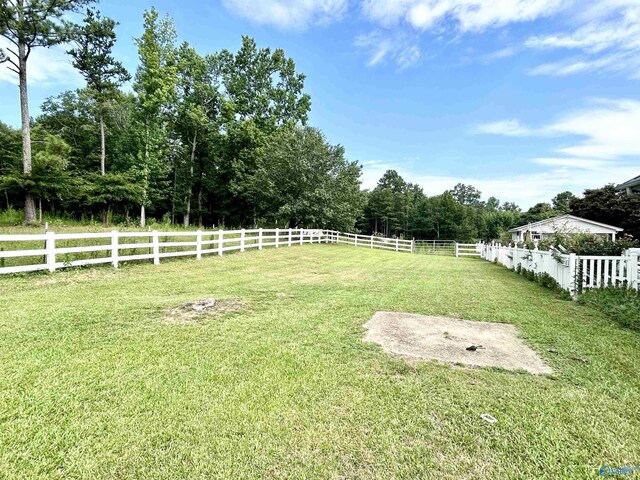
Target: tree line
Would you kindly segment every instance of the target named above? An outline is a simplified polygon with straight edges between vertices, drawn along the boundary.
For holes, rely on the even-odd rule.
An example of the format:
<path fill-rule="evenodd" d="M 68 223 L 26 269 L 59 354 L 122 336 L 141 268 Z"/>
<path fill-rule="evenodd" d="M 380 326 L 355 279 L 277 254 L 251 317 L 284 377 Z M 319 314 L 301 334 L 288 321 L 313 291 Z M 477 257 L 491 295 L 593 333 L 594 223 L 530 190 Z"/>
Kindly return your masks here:
<path fill-rule="evenodd" d="M 640 199 L 631 197 L 615 190 L 614 185 L 607 185 L 601 188 L 585 190 L 580 198 L 568 191 L 560 192 L 548 202 L 538 203 L 525 211 L 513 202 L 501 202 L 495 197 L 490 197 L 485 201 L 481 200 L 481 192 L 473 186 L 459 183 L 454 188 L 438 195 L 428 197 L 420 186 L 405 181 L 396 171 L 390 170 L 385 173 L 373 190 L 365 193 L 365 206 L 357 224 L 360 231 L 379 233 L 386 236 L 396 236 L 405 238 L 442 239 L 471 242 L 480 240 L 510 242 L 512 237 L 506 232 L 511 228 L 566 214 L 570 214 L 624 228 L 624 233 L 640 239 Z"/>
<path fill-rule="evenodd" d="M 137 218 L 143 226 L 148 216 L 186 225 L 247 225 L 268 224 L 295 226 L 311 224 L 344 229 L 352 228 L 361 209 L 360 166 L 346 159 L 343 147 L 329 144 L 321 131 L 306 124 L 312 101 L 304 91 L 305 78 L 281 49 L 259 48 L 254 40 L 245 36 L 237 53 L 226 50 L 203 55 L 186 42 L 180 43 L 173 21 L 152 8 L 144 13 L 144 33 L 135 40 L 140 61 L 133 76 L 113 56 L 116 21 L 89 7 L 81 24 L 67 22 L 67 14 L 87 6 L 91 1 L 17 0 L 0 4 L 0 33 L 14 45 L 0 57 L 19 77 L 22 117 L 20 132 L 5 125 L 0 126 L 2 188 L 7 205 L 24 205 L 25 223 L 35 223 L 38 208 L 106 222 Z M 29 118 L 27 95 L 27 67 L 30 50 L 62 43 L 72 46 L 67 53 L 85 81 L 85 87 L 46 99 L 36 120 Z M 131 80 L 131 90 L 121 88 Z"/>
<path fill-rule="evenodd" d="M 151 9 L 143 13 L 143 32 L 135 41 L 138 53 L 137 71 L 129 73 L 114 56 L 117 21 L 103 15 L 93 7 L 94 0 L 7 0 L 0 3 L 0 33 L 11 45 L 0 53 L 0 61 L 18 76 L 21 112 L 20 130 L 0 123 L 0 190 L 6 208 L 24 208 L 25 223 L 36 223 L 43 213 L 110 223 L 137 222 L 143 226 L 151 218 L 185 226 L 195 225 L 317 227 L 401 237 L 456 239 L 461 241 L 497 239 L 513 226 L 570 211 L 600 220 L 603 197 L 594 205 L 565 191 L 548 203 L 538 204 L 524 213 L 513 203 L 501 203 L 494 196 L 483 202 L 477 188 L 460 184 L 440 195 L 428 197 L 419 186 L 406 182 L 396 171 L 387 171 L 372 191 L 361 191 L 361 166 L 356 162 L 347 160 L 343 146 L 330 144 L 320 130 L 307 124 L 312 102 L 304 90 L 305 77 L 282 49 L 260 48 L 252 38 L 244 37 L 237 52 L 225 50 L 204 54 L 179 38 L 172 19 Z M 47 98 L 35 120 L 28 113 L 28 60 L 33 49 L 67 44 L 69 58 L 84 80 L 84 87 Z M 609 186 L 603 194 L 623 222 L 628 222 L 628 204 Z M 85 13 L 81 24 L 71 23 L 69 13 Z"/>

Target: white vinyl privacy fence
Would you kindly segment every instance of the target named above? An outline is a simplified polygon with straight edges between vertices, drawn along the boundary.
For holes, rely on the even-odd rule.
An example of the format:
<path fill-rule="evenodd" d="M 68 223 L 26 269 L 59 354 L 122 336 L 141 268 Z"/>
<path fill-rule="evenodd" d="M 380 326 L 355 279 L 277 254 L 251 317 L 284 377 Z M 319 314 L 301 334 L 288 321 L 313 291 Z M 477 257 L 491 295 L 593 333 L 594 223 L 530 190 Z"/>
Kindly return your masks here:
<path fill-rule="evenodd" d="M 609 286 L 625 287 L 639 289 L 640 283 L 640 276 L 638 261 L 638 254 L 632 251 L 622 256 L 580 256 L 573 254 L 562 254 L 554 252 L 488 244 L 482 246 L 482 258 L 488 261 L 495 262 L 512 269 L 520 268 L 539 274 L 547 274 L 557 281 L 560 286 L 574 295 L 584 290 Z"/>
<path fill-rule="evenodd" d="M 266 247 L 280 248 L 308 244 L 342 244 L 401 252 L 413 252 L 413 241 L 352 234 L 320 229 L 277 229 L 268 229 L 173 232 L 125 232 L 115 231 L 100 233 L 54 233 L 18 235 L 0 235 L 0 274 L 47 270 L 52 272 L 60 268 L 104 264 L 110 264 L 116 269 L 121 262 L 151 260 L 158 265 L 163 258 L 187 256 L 200 258 L 204 255 L 223 255 L 227 252 L 237 251 L 242 252 L 254 248 L 260 250 Z"/>

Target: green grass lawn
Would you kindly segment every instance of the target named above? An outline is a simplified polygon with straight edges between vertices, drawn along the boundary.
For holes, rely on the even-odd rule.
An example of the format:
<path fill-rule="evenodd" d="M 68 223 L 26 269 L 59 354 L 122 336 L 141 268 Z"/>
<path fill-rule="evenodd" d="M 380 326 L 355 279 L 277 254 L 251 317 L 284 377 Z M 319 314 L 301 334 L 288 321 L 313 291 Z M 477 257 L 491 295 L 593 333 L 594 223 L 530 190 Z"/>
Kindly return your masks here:
<path fill-rule="evenodd" d="M 360 478 L 491 478 L 596 478 L 601 465 L 640 465 L 640 336 L 617 326 L 592 309 L 565 300 L 501 267 L 480 260 L 407 254 L 331 245 L 309 245 L 217 257 L 127 266 L 118 270 L 99 268 L 0 279 L 0 478 Z M 376 310 L 405 311 L 515 324 L 526 342 L 538 351 L 558 373 L 544 377 L 491 369 L 474 369 L 424 362 L 414 366 L 384 353 L 378 346 L 362 342 L 364 324 Z M 168 324 L 162 320 L 166 308 L 207 297 L 242 300 L 247 309 L 193 325 Z M 490 426 L 478 417 L 482 412 L 494 415 L 499 423 Z M 588 357 L 588 364 L 570 357 Z"/>

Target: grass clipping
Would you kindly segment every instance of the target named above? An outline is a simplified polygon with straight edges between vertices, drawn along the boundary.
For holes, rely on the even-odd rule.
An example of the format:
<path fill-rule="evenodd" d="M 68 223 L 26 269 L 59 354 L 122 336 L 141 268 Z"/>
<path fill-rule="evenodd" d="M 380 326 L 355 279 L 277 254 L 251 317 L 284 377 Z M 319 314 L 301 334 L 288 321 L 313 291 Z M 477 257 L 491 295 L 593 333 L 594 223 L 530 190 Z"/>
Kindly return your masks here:
<path fill-rule="evenodd" d="M 246 305 L 242 300 L 236 299 L 219 300 L 212 298 L 207 298 L 200 300 L 186 303 L 168 310 L 165 316 L 165 322 L 172 324 L 197 324 L 202 322 L 207 319 L 219 317 L 228 314 L 241 311 L 246 309 Z"/>
<path fill-rule="evenodd" d="M 380 344 L 384 351 L 412 360 L 428 359 L 441 362 L 483 367 L 497 367 L 509 370 L 524 370 L 533 374 L 549 374 L 554 372 L 539 356 L 518 337 L 515 325 L 473 321 L 451 318 L 430 316 L 393 312 L 377 312 L 364 326 L 367 330 L 364 340 Z"/>

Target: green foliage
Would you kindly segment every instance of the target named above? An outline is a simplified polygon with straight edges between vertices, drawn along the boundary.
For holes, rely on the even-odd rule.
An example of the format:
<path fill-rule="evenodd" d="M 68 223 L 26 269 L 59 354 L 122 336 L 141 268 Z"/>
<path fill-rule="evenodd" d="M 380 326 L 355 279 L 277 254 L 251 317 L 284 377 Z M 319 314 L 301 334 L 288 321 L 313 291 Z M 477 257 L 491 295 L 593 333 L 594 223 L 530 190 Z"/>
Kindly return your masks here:
<path fill-rule="evenodd" d="M 573 193 L 569 191 L 565 191 L 556 195 L 552 200 L 553 209 L 560 215 L 567 214 L 571 212 L 571 203 L 577 199 Z"/>
<path fill-rule="evenodd" d="M 117 22 L 109 17 L 103 18 L 100 13 L 92 9 L 88 9 L 82 26 L 76 29 L 72 36 L 75 47 L 67 51 L 73 59 L 73 65 L 83 76 L 87 84 L 88 89 L 94 97 L 101 109 L 106 101 L 114 97 L 117 93 L 118 87 L 131 78 L 124 66 L 111 55 L 116 41 L 115 29 Z"/>
<path fill-rule="evenodd" d="M 366 229 L 374 233 L 380 233 L 385 236 L 397 236 L 410 237 L 414 229 L 412 214 L 417 210 L 420 201 L 425 198 L 420 187 L 407 182 L 394 170 L 387 170 L 380 179 L 376 187 L 369 193 L 365 216 L 367 223 Z"/>
<path fill-rule="evenodd" d="M 522 219 L 523 220 L 522 224 L 529 223 L 533 223 L 542 220 L 548 219 L 558 215 L 558 211 L 554 210 L 551 204 L 543 202 L 538 203 L 525 212 Z"/>
<path fill-rule="evenodd" d="M 578 302 L 596 309 L 622 326 L 640 332 L 640 292 L 635 290 L 610 286 L 605 288 L 589 290 L 585 292 L 578 298 Z"/>
<path fill-rule="evenodd" d="M 285 56 L 283 49 L 277 49 L 272 53 L 269 48 L 258 48 L 254 39 L 243 35 L 241 49 L 235 55 L 225 50 L 220 55 L 224 60 L 224 83 L 235 114 L 242 120 L 253 119 L 260 130 L 268 131 L 290 123 L 306 123 L 311 104 L 309 95 L 303 94 L 305 75 L 296 72 L 294 60 Z"/>
<path fill-rule="evenodd" d="M 480 191 L 472 185 L 458 184 L 450 191 L 429 198 L 420 186 L 406 181 L 395 171 L 386 171 L 372 192 L 359 191 L 360 165 L 346 159 L 343 147 L 332 145 L 316 129 L 306 128 L 311 106 L 310 96 L 304 91 L 305 77 L 282 49 L 260 48 L 254 39 L 244 36 L 238 51 L 223 50 L 203 55 L 185 42 L 180 45 L 172 18 L 160 16 L 154 7 L 144 13 L 142 34 L 136 39 L 139 61 L 131 94 L 119 90 L 130 77 L 113 53 L 117 22 L 89 8 L 81 26 L 70 24 L 65 15 L 93 2 L 89 0 L 66 1 L 36 0 L 22 3 L 0 2 L 0 35 L 10 37 L 31 23 L 32 47 L 70 41 L 72 62 L 86 79 L 86 88 L 47 98 L 35 123 L 33 169 L 27 176 L 21 172 L 20 132 L 0 123 L 0 191 L 2 208 L 20 205 L 18 198 L 26 193 L 44 201 L 44 208 L 75 218 L 93 218 L 95 214 L 130 222 L 132 210 L 175 223 L 237 226 L 280 225 L 324 226 L 406 238 L 453 239 L 463 242 L 509 240 L 506 233 L 512 227 L 567 212 L 585 211 L 585 218 L 609 217 L 632 233 L 640 223 L 638 201 L 621 197 L 611 187 L 585 192 L 585 199 L 578 199 L 569 192 L 558 193 L 550 203 L 539 203 L 524 213 L 515 204 L 492 197 L 482 202 Z M 585 240 L 574 248 L 582 252 L 616 252 L 628 244 L 601 245 Z"/>
<path fill-rule="evenodd" d="M 466 185 L 459 182 L 454 188 L 451 193 L 454 199 L 460 204 L 466 206 L 479 206 L 481 197 L 481 192 L 476 188 L 470 185 Z"/>
<path fill-rule="evenodd" d="M 586 233 L 581 233 L 567 234 L 558 232 L 547 238 L 540 241 L 537 246 L 540 249 L 548 250 L 552 246 L 562 251 L 562 249 L 580 255 L 620 256 L 627 249 L 637 246 L 638 242 L 629 236 L 622 236 L 613 241 L 607 237 L 597 236 Z"/>
<path fill-rule="evenodd" d="M 20 210 L 17 210 L 10 206 L 5 210 L 0 210 L 0 226 L 13 226 L 22 224 L 24 220 L 24 212 Z"/>
<path fill-rule="evenodd" d="M 537 274 L 533 271 L 525 269 L 519 263 L 514 270 L 517 274 L 522 276 L 528 280 L 539 284 L 540 285 L 553 291 L 557 297 L 566 300 L 571 300 L 571 296 L 568 291 L 562 288 L 558 282 L 553 277 L 546 273 Z"/>
<path fill-rule="evenodd" d="M 636 239 L 640 239 L 640 198 L 628 196 L 623 192 L 617 192 L 613 185 L 608 185 L 602 188 L 585 190 L 582 198 L 575 198 L 571 203 L 571 213 L 577 216 L 623 228 L 625 233 L 631 235 Z"/>
<path fill-rule="evenodd" d="M 394 235 L 406 238 L 439 239 L 447 239 L 468 242 L 497 239 L 507 230 L 518 224 L 520 217 L 519 208 L 513 204 L 507 204 L 500 208 L 500 201 L 494 197 L 490 197 L 487 202 L 480 201 L 480 193 L 475 187 L 459 184 L 453 190 L 428 198 L 419 186 L 406 182 L 396 171 L 387 171 L 380 180 L 375 189 L 368 194 L 366 207 L 358 228 L 368 232 L 380 232 L 386 236 Z"/>
<path fill-rule="evenodd" d="M 33 193 L 37 198 L 49 200 L 59 199 L 63 197 L 68 185 L 68 157 L 71 147 L 58 135 L 52 134 L 41 128 L 37 127 L 33 129 L 33 149 L 32 170 L 31 174 L 24 174 L 19 166 L 15 165 L 0 177 L 0 189 L 16 194 L 27 192 Z"/>
<path fill-rule="evenodd" d="M 320 131 L 309 127 L 282 128 L 267 140 L 258 153 L 256 170 L 252 178 L 251 192 L 261 216 L 276 224 L 292 227 L 307 226 L 351 231 L 362 208 L 359 177 L 361 173 L 357 163 L 345 161 L 343 147 L 329 145 Z"/>
<path fill-rule="evenodd" d="M 43 46 L 48 47 L 69 41 L 73 33 L 74 27 L 66 18 L 69 14 L 96 0 L 33 0 L 17 2 L 5 1 L 0 2 L 0 35 L 6 38 L 14 44 L 23 43 L 31 48 Z M 4 53 L 6 61 L 14 68 L 19 68 L 14 59 Z"/>

